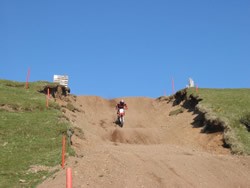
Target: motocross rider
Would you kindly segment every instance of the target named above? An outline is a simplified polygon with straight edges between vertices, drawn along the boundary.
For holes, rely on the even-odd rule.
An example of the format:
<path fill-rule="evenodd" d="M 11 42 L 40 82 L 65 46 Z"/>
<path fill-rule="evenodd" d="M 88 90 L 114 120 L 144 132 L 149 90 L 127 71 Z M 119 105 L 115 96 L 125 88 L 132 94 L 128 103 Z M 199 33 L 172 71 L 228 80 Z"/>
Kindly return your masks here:
<path fill-rule="evenodd" d="M 124 101 L 123 99 L 116 105 L 117 113 L 118 115 L 119 113 L 119 109 L 122 109 L 127 110 L 128 109 L 127 105 Z"/>

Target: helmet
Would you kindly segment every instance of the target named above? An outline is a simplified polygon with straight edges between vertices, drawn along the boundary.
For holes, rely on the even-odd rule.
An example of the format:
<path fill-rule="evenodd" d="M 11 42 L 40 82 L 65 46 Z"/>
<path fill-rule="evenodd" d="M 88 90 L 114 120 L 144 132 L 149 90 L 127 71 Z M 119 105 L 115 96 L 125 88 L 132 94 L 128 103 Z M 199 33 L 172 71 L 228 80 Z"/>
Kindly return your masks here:
<path fill-rule="evenodd" d="M 124 104 L 124 100 L 122 99 L 120 102 L 120 104 Z"/>

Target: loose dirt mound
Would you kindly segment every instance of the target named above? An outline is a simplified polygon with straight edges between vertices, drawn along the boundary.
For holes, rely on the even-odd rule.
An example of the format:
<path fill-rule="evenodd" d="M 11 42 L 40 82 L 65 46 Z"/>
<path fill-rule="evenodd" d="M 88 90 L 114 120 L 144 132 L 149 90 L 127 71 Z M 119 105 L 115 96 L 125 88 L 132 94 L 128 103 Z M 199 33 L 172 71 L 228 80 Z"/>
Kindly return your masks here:
<path fill-rule="evenodd" d="M 145 145 L 156 144 L 161 144 L 160 139 L 155 135 L 159 135 L 159 131 L 157 130 L 142 130 L 140 127 L 139 129 L 135 128 L 136 129 L 128 129 L 124 130 L 120 129 L 116 129 L 109 131 L 109 132 L 106 136 L 106 138 L 104 137 L 105 140 L 109 140 L 112 142 L 116 143 L 133 144 L 141 144 Z"/>
<path fill-rule="evenodd" d="M 129 108 L 126 113 L 125 120 L 125 126 L 121 128 L 115 124 L 116 116 L 115 106 L 119 99 L 111 100 L 106 100 L 99 97 L 92 97 L 84 96 L 71 101 L 78 111 L 74 112 L 66 109 L 66 115 L 77 129 L 83 131 L 84 136 L 80 137 L 76 135 L 72 136 L 73 146 L 77 152 L 77 157 L 72 157 L 67 160 L 67 166 L 73 168 L 73 187 L 250 187 L 250 181 L 249 177 L 250 169 L 250 157 L 231 156 L 228 149 L 223 148 L 222 136 L 220 133 L 210 134 L 200 134 L 200 128 L 193 128 L 194 120 L 196 115 L 185 109 L 183 113 L 169 117 L 169 112 L 181 108 L 165 101 L 159 101 L 149 98 L 124 98 Z M 52 178 L 37 187 L 65 187 L 65 170 L 61 170 Z"/>

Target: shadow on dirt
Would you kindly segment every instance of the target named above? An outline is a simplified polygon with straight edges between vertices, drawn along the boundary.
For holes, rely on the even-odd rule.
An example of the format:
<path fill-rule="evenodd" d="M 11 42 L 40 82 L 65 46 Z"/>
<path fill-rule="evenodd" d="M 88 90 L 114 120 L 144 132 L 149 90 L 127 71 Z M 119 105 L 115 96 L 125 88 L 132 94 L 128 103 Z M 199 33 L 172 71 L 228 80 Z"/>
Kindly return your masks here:
<path fill-rule="evenodd" d="M 113 123 L 122 128 L 124 126 L 121 125 L 119 120 L 117 118 Z"/>

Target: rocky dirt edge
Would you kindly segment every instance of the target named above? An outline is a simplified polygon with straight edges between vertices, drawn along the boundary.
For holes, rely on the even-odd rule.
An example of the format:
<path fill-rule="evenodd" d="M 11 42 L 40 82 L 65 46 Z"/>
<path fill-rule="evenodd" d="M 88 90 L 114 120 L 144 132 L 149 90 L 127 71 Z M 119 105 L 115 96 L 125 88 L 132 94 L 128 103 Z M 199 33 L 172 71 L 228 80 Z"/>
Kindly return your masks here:
<path fill-rule="evenodd" d="M 195 119 L 193 126 L 196 127 L 202 127 L 201 132 L 202 133 L 207 134 L 219 132 L 223 134 L 223 137 L 224 147 L 229 148 L 230 148 L 232 154 L 240 154 L 240 155 L 244 154 L 244 150 L 242 145 L 238 142 L 236 136 L 234 132 L 230 126 L 229 121 L 225 118 L 221 118 L 216 115 L 211 109 L 205 106 L 200 103 L 203 99 L 198 96 L 192 94 L 190 95 L 187 94 L 187 89 L 184 89 L 179 91 L 174 95 L 167 97 L 159 97 L 158 100 L 165 100 L 173 103 L 173 106 L 178 105 L 179 105 L 198 115 Z"/>

